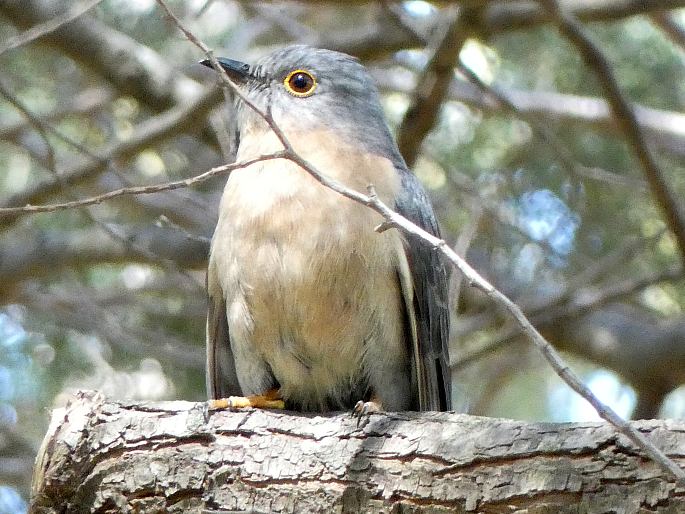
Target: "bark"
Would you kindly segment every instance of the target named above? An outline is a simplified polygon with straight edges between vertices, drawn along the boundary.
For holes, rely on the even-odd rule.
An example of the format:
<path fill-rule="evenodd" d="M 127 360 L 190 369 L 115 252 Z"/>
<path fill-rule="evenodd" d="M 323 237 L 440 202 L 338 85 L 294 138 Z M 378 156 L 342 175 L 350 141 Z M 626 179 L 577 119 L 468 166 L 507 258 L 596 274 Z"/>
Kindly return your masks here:
<path fill-rule="evenodd" d="M 56 410 L 38 457 L 34 477 L 31 512 L 370 512 L 591 513 L 684 512 L 685 489 L 676 487 L 673 480 L 604 423 L 528 423 L 447 413 L 393 413 L 372 415 L 359 425 L 347 413 L 322 416 L 249 410 L 241 412 L 207 411 L 203 403 L 178 402 L 144 403 L 107 402 L 96 393 L 81 393 L 65 408 Z M 685 462 L 685 421 L 643 421 L 635 425 L 674 459 Z"/>

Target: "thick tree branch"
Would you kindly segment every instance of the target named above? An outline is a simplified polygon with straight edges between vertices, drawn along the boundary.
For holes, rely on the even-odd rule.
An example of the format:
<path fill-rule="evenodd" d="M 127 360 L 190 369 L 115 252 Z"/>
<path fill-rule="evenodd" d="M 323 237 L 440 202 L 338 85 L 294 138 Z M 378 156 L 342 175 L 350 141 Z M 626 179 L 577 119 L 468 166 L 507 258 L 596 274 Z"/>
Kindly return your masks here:
<path fill-rule="evenodd" d="M 423 141 L 433 127 L 454 76 L 454 68 L 458 59 L 459 53 L 468 35 L 466 28 L 471 13 L 462 9 L 452 13 L 452 18 L 446 26 L 442 37 L 425 69 L 422 73 L 414 90 L 410 104 L 398 129 L 397 140 L 399 149 L 409 167 L 413 166 L 418 156 Z"/>
<path fill-rule="evenodd" d="M 370 59 L 388 55 L 403 49 L 423 46 L 423 39 L 400 25 L 391 16 L 369 29 L 358 27 L 348 31 L 326 35 L 316 42 L 317 45 L 353 54 L 363 59 Z M 486 39 L 500 33 L 514 30 L 527 29 L 552 21 L 553 17 L 534 2 L 513 0 L 497 2 L 493 1 L 482 2 L 477 0 L 464 2 L 457 0 L 453 2 L 438 2 L 442 4 L 452 4 L 464 7 L 482 8 L 482 13 L 476 23 L 472 24 L 471 29 L 482 38 Z M 631 16 L 685 7 L 685 0 L 575 0 L 567 2 L 568 9 L 579 19 L 585 22 L 618 20 Z M 320 3 L 313 1 L 309 3 Z"/>
<path fill-rule="evenodd" d="M 267 512 L 284 511 L 317 513 L 340 512 L 499 512 L 522 511 L 569 512 L 603 511 L 622 505 L 664 514 L 685 509 L 683 490 L 652 462 L 642 460 L 633 445 L 603 423 L 528 423 L 447 413 L 392 413 L 371 415 L 361 428 L 348 414 L 318 416 L 266 411 L 206 411 L 206 403 L 174 402 L 142 403 L 106 402 L 100 395 L 83 392 L 65 408 L 56 410 L 37 459 L 32 490 L 31 513 L 74 512 Z M 635 422 L 630 425 L 659 443 L 673 459 L 685 460 L 685 423 L 674 421 Z"/>
<path fill-rule="evenodd" d="M 615 131 L 620 130 L 617 120 L 612 116 L 610 106 L 605 99 L 550 92 L 518 90 L 498 87 L 497 91 L 509 101 L 516 112 L 544 121 L 568 122 Z M 651 108 L 637 103 L 632 104 L 638 122 L 651 142 L 660 148 L 681 158 L 685 158 L 685 113 Z M 450 87 L 448 99 L 465 103 L 491 113 L 497 113 L 507 109 L 504 105 L 491 95 L 476 86 L 464 81 L 454 80 Z M 387 73 L 376 72 L 374 77 L 381 90 L 412 94 L 414 86 L 409 82 Z"/>
<path fill-rule="evenodd" d="M 599 365 L 614 370 L 638 392 L 638 403 L 632 418 L 656 417 L 665 395 L 685 382 L 685 368 L 679 364 L 685 362 L 685 349 L 682 343 L 685 332 L 685 322 L 681 317 L 670 320 L 659 319 L 647 310 L 628 304 L 612 304 L 599 309 L 588 311 L 583 317 L 562 319 L 552 326 L 543 327 L 542 331 L 562 351 L 571 352 Z"/>
<path fill-rule="evenodd" d="M 4 234 L 0 241 L 0 281 L 3 285 L 0 297 L 3 303 L 10 303 L 14 294 L 23 281 L 30 278 L 37 278 L 64 268 L 82 269 L 87 266 L 99 263 L 134 262 L 155 262 L 159 259 L 172 261 L 181 268 L 201 268 L 205 266 L 208 253 L 208 243 L 191 239 L 176 229 L 151 226 L 141 228 L 116 228 L 122 238 L 154 255 L 154 259 L 144 252 L 133 252 L 123 244 L 101 230 L 96 228 L 65 232 L 58 231 L 25 233 L 20 236 L 12 232 Z"/>

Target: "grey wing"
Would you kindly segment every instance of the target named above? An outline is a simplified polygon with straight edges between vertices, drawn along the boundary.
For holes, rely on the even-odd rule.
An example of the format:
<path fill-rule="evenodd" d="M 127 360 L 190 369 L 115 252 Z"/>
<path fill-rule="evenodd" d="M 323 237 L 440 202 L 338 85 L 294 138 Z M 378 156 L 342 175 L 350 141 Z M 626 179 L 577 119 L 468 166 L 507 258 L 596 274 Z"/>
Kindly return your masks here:
<path fill-rule="evenodd" d="M 206 332 L 207 336 L 206 343 L 207 347 L 206 382 L 209 399 L 225 398 L 229 396 L 241 396 L 242 394 L 237 377 L 233 353 L 231 349 L 228 324 L 226 316 L 226 305 L 224 299 L 219 295 L 208 294 L 208 311 Z"/>
<path fill-rule="evenodd" d="M 438 252 L 414 236 L 405 235 L 405 250 L 413 287 L 413 308 L 407 308 L 408 315 L 414 314 L 417 340 L 409 342 L 416 380 L 418 404 L 418 410 L 438 410 L 442 411 L 451 409 L 451 381 L 448 352 L 449 328 L 448 271 Z M 401 176 L 401 189 L 395 204 L 397 212 L 428 232 L 440 238 L 440 231 L 430 202 L 423 188 L 414 175 L 402 166 L 396 166 Z"/>

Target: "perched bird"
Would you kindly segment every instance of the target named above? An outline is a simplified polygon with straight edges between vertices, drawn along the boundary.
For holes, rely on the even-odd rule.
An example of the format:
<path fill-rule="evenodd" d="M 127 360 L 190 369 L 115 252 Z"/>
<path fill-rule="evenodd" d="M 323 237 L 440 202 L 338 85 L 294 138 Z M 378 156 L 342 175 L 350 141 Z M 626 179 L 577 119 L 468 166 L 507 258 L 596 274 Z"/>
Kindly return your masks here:
<path fill-rule="evenodd" d="M 303 169 L 287 159 L 261 161 L 233 171 L 227 181 L 221 200 L 218 223 L 212 240 L 207 279 L 209 306 L 207 325 L 207 388 L 215 406 L 285 407 L 297 410 L 322 411 L 353 408 L 358 412 L 412 410 L 449 410 L 451 404 L 447 349 L 448 334 L 447 270 L 434 250 L 397 230 L 373 231 L 383 220 L 379 214 L 321 185 Z M 297 45 L 279 49 L 252 65 L 228 59 L 218 59 L 225 72 L 263 112 L 269 107 L 273 119 L 299 155 L 324 174 L 363 193 L 371 183 L 382 201 L 427 231 L 438 236 L 439 229 L 427 195 L 402 158 L 385 121 L 377 89 L 365 68 L 353 57 L 337 52 Z M 281 143 L 262 117 L 242 101 L 236 110 L 239 139 L 237 162 L 283 149 Z"/>

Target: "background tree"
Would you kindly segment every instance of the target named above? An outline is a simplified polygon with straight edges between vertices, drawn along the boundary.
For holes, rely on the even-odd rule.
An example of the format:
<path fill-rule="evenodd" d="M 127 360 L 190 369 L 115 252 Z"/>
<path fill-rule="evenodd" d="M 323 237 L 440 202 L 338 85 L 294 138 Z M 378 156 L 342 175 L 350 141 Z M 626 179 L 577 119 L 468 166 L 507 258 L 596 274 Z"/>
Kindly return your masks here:
<path fill-rule="evenodd" d="M 251 61 L 273 46 L 301 42 L 357 55 L 373 71 L 402 151 L 432 195 L 447 240 L 487 278 L 521 305 L 545 336 L 566 354 L 600 395 L 624 414 L 636 418 L 684 415 L 685 360 L 682 271 L 684 222 L 681 217 L 685 160 L 684 0 L 565 2 L 595 47 L 587 48 L 552 2 L 347 2 L 258 2 L 177 0 L 169 5 L 218 54 Z M 26 492 L 33 452 L 47 426 L 46 410 L 77 388 L 97 388 L 117 398 L 204 398 L 204 266 L 224 177 L 158 194 L 128 196 L 95 206 L 46 214 L 0 213 L 0 485 L 0 512 L 22 507 L 16 491 Z M 178 31 L 153 1 L 0 0 L 0 207 L 66 202 L 129 185 L 153 184 L 190 177 L 233 159 L 232 113 L 211 72 L 194 63 L 203 56 Z M 584 419 L 592 413 L 567 390 L 494 305 L 454 275 L 453 287 L 454 331 L 451 347 L 456 408 L 462 412 L 522 419 Z"/>

